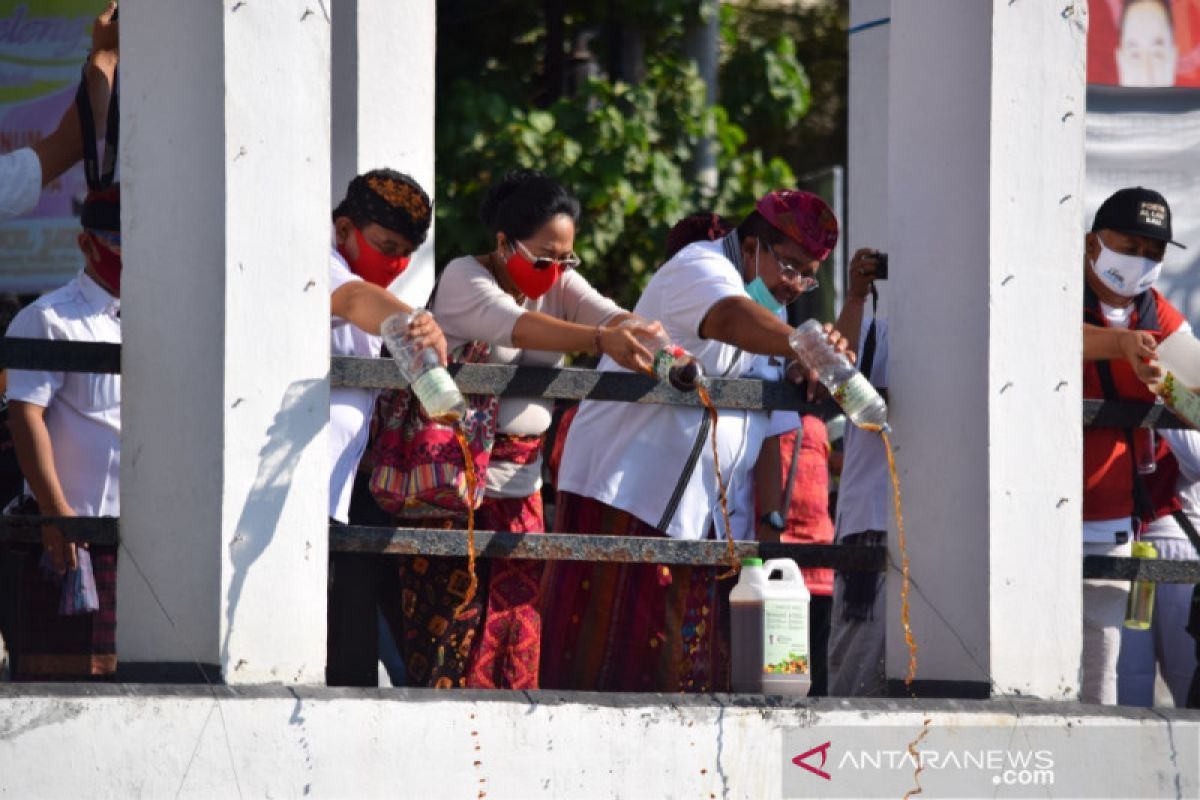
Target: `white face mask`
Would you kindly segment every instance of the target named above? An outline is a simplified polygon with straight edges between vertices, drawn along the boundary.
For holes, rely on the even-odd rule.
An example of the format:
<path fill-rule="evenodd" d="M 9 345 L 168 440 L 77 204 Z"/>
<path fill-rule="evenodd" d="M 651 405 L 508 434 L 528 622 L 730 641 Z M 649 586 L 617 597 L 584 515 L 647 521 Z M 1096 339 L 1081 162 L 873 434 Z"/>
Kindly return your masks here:
<path fill-rule="evenodd" d="M 1102 240 L 1097 236 L 1101 249 L 1099 257 L 1091 262 L 1092 270 L 1104 285 L 1115 293 L 1126 298 L 1132 298 L 1152 287 L 1158 279 L 1162 269 L 1162 263 L 1149 258 L 1116 253 L 1105 246 Z"/>

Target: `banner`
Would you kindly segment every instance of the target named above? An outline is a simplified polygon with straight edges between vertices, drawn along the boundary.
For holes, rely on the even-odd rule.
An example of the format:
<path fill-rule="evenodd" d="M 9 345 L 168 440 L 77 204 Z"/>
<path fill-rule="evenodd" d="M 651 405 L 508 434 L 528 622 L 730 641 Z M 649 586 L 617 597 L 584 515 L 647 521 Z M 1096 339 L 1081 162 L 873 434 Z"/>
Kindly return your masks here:
<path fill-rule="evenodd" d="M 1086 168 L 1085 221 L 1088 228 L 1100 203 L 1117 189 L 1139 185 L 1161 192 L 1171 206 L 1174 238 L 1189 249 L 1167 246 L 1163 272 L 1157 287 L 1200 330 L 1200 89 L 1146 89 L 1091 87 L 1088 92 L 1086 130 Z"/>
<path fill-rule="evenodd" d="M 1087 79 L 1089 84 L 1149 87 L 1178 86 L 1200 86 L 1200 0 L 1089 0 L 1088 60 Z"/>
<path fill-rule="evenodd" d="M 71 105 L 90 43 L 91 23 L 104 6 L 103 0 L 38 0 L 34 2 L 0 1 L 0 153 L 26 147 L 56 128 L 63 113 Z M 86 189 L 81 166 L 76 166 L 46 187 L 36 208 L 24 217 L 0 224 L 0 292 L 36 292 L 65 283 L 83 264 L 75 239 L 79 231 L 78 210 Z"/>

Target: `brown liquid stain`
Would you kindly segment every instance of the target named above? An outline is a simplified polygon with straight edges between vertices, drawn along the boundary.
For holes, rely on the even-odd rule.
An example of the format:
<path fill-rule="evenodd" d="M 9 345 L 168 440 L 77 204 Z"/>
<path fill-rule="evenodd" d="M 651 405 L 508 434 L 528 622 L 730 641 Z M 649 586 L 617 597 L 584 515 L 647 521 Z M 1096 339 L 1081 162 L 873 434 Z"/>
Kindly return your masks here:
<path fill-rule="evenodd" d="M 455 609 L 455 616 L 458 617 L 474 598 L 478 584 L 476 569 L 475 532 L 475 502 L 477 483 L 477 476 L 473 459 L 466 436 L 464 425 L 456 425 L 454 429 L 455 436 L 463 455 L 467 494 L 468 571 L 469 575 L 469 583 L 462 601 Z"/>
<path fill-rule="evenodd" d="M 919 775 L 923 771 L 924 767 L 920 759 L 917 749 L 917 745 L 928 735 L 932 719 L 927 717 L 923 720 L 923 726 L 920 733 L 907 747 L 907 751 L 913 758 L 917 765 L 914 772 L 914 782 L 916 786 L 905 793 L 903 800 L 908 800 L 912 797 L 923 793 L 923 788 L 920 782 Z"/>
<path fill-rule="evenodd" d="M 710 419 L 711 440 L 715 472 L 718 485 L 720 507 L 725 530 L 725 536 L 727 544 L 728 569 L 716 577 L 719 581 L 737 575 L 740 570 L 740 563 L 736 556 L 735 547 L 728 510 L 726 487 L 722 474 L 719 461 L 717 428 L 718 422 L 718 412 L 705 386 L 699 386 L 696 392 Z"/>

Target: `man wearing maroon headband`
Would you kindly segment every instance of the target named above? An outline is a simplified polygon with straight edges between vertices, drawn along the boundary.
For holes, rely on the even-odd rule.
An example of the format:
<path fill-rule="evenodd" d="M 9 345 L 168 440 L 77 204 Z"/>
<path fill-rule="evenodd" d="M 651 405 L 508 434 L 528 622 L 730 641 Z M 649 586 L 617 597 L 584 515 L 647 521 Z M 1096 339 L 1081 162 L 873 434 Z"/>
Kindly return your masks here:
<path fill-rule="evenodd" d="M 423 244 L 432 220 L 431 200 L 411 176 L 389 169 L 375 169 L 351 180 L 344 198 L 333 211 L 333 246 L 330 262 L 331 323 L 331 354 L 337 356 L 379 357 L 381 349 L 380 327 L 389 316 L 414 310 L 386 289 L 408 266 L 411 255 Z M 376 686 L 378 671 L 378 597 L 389 568 L 388 562 L 362 554 L 331 552 L 326 677 L 328 685 Z M 330 390 L 330 518 L 338 523 L 371 524 L 372 500 L 351 510 L 351 496 L 360 459 L 366 448 L 370 418 L 377 391 L 359 387 L 337 387 Z M 446 353 L 445 337 L 431 314 L 417 316 L 409 327 L 409 334 L 437 350 L 444 364 Z"/>
<path fill-rule="evenodd" d="M 728 657 L 714 568 L 590 565 L 559 562 L 549 570 L 543 633 L 542 687 L 632 691 L 718 691 L 728 688 Z M 798 191 L 775 191 L 759 199 L 753 212 L 721 240 L 694 242 L 679 250 L 655 273 L 634 311 L 640 318 L 660 320 L 671 341 L 696 356 L 709 376 L 736 378 L 747 373 L 759 356 L 795 357 L 787 339 L 793 330 L 778 315 L 785 305 L 818 286 L 817 269 L 838 241 L 838 223 L 831 209 L 816 195 Z M 723 525 L 714 529 L 713 520 L 721 518 L 708 415 L 695 407 L 584 401 L 572 425 L 565 446 L 559 480 L 557 531 L 693 539 L 725 536 Z M 722 411 L 716 421 L 720 471 L 728 487 L 747 482 L 768 429 L 767 413 Z M 606 357 L 600 370 L 623 371 Z M 830 330 L 831 341 L 842 347 L 841 337 Z M 684 653 L 683 663 L 670 654 Z"/>

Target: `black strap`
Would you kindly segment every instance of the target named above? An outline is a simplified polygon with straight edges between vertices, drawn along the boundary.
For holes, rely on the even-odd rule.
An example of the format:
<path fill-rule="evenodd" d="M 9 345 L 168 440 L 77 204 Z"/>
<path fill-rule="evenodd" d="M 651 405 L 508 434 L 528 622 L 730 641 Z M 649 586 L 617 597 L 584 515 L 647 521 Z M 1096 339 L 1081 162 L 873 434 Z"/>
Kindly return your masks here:
<path fill-rule="evenodd" d="M 1193 546 L 1200 554 L 1200 535 L 1190 520 L 1186 513 L 1181 510 L 1177 510 L 1171 513 L 1180 527 L 1185 533 Z"/>
<path fill-rule="evenodd" d="M 1134 438 L 1132 428 L 1123 428 L 1123 432 L 1126 440 L 1132 477 L 1132 492 L 1135 516 L 1145 519 L 1152 519 L 1155 515 L 1155 508 L 1148 489 L 1142 476 L 1138 469 Z M 1136 317 L 1135 330 L 1157 331 L 1159 327 L 1156 299 L 1151 291 L 1146 291 L 1134 298 Z M 1105 400 L 1118 401 L 1122 399 L 1116 389 L 1110 363 L 1107 359 L 1094 362 Z M 1098 297 L 1092 289 L 1085 284 L 1084 322 L 1092 324 L 1106 325 Z"/>
<path fill-rule="evenodd" d="M 872 371 L 876 350 L 877 340 L 876 321 L 877 315 L 878 293 L 873 283 L 870 287 L 872 301 L 872 319 L 867 332 L 863 347 L 860 371 L 870 382 L 872 378 Z"/>
<path fill-rule="evenodd" d="M 100 161 L 93 113 L 87 86 L 86 73 L 82 77 L 76 93 L 75 100 L 81 131 L 84 167 L 88 188 L 92 190 L 103 190 L 112 186 L 117 164 L 120 120 L 119 113 L 119 71 L 114 73 L 112 90 L 110 94 L 106 124 L 105 148 L 103 162 Z"/>
<path fill-rule="evenodd" d="M 702 413 L 701 424 L 691 450 L 658 524 L 655 528 L 665 532 L 676 513 L 684 492 L 691 479 L 711 428 L 712 421 L 706 409 L 701 409 Z M 722 374 L 722 378 L 727 377 L 739 361 L 743 351 L 739 348 L 735 353 L 730 364 Z"/>

